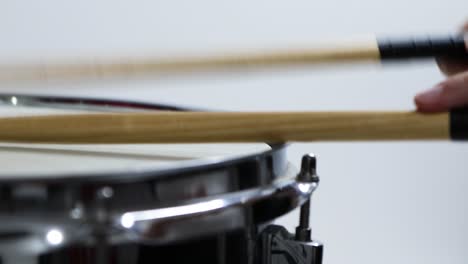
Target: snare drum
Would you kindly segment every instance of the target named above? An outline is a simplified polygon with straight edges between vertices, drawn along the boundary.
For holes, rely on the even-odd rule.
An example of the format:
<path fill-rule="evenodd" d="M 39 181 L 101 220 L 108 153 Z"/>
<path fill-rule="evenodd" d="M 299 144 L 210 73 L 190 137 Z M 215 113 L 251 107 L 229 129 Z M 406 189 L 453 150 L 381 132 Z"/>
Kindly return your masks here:
<path fill-rule="evenodd" d="M 284 144 L 153 144 L 128 145 L 65 145 L 0 143 L 0 263 L 44 263 L 172 263 L 260 263 L 264 264 L 321 263 L 322 245 L 310 239 L 308 224 L 309 198 L 318 184 L 318 178 L 315 174 L 315 157 L 305 155 L 300 173 L 293 169 L 287 161 Z M 7 116 L 61 114 L 74 114 L 86 111 L 183 111 L 179 108 L 161 105 L 90 99 L 0 95 L 0 115 Z M 301 220 L 295 236 L 289 233 L 283 227 L 270 224 L 278 217 L 302 205 Z"/>

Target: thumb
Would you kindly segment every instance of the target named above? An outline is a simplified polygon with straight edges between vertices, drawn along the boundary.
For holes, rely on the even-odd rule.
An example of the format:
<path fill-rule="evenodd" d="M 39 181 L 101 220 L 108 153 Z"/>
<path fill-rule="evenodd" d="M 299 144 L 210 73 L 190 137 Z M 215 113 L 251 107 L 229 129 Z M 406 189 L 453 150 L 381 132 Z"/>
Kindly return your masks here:
<path fill-rule="evenodd" d="M 430 89 L 415 96 L 415 101 L 418 111 L 425 112 L 436 112 L 447 111 L 452 108 L 468 104 L 468 71 L 467 71 L 454 75 Z"/>

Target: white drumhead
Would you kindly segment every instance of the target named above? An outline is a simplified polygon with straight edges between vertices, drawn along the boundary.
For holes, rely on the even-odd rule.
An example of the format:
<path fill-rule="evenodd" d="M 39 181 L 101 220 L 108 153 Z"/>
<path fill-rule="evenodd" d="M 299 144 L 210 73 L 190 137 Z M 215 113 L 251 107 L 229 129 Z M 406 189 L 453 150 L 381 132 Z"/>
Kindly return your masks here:
<path fill-rule="evenodd" d="M 188 161 L 200 161 L 226 159 L 258 153 L 271 149 L 269 145 L 261 143 L 245 144 L 119 144 L 111 145 L 107 144 L 95 145 L 19 144 L 11 143 L 0 143 L 0 180 L 4 178 L 39 177 L 58 177 L 88 174 L 98 174 L 110 172 L 140 171 L 146 168 L 165 168 L 184 164 Z M 81 113 L 79 110 L 68 110 L 49 108 L 39 108 L 19 106 L 0 105 L 0 116 L 16 116 Z"/>

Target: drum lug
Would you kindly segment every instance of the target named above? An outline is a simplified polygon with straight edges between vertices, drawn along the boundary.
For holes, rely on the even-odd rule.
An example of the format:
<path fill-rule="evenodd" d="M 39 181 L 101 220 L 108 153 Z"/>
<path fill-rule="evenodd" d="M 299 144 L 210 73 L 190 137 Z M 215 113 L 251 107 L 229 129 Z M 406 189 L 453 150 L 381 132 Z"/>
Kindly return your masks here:
<path fill-rule="evenodd" d="M 93 236 L 96 245 L 95 250 L 95 264 L 103 264 L 108 263 L 110 251 L 109 234 L 108 226 L 111 221 L 111 217 L 109 211 L 109 204 L 110 200 L 114 195 L 114 191 L 112 187 L 108 186 L 104 186 L 100 188 L 99 187 L 95 195 L 95 200 L 96 206 L 95 211 L 93 215 L 94 219 L 93 218 L 94 223 Z"/>

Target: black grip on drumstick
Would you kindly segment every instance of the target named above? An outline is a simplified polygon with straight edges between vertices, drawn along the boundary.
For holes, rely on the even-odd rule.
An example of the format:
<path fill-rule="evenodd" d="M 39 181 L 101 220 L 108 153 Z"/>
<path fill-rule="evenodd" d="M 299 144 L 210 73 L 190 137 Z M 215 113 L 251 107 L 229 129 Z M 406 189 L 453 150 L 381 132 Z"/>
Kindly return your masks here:
<path fill-rule="evenodd" d="M 466 37 L 463 35 L 455 35 L 457 36 L 443 37 L 433 37 L 417 38 L 402 40 L 378 40 L 378 46 L 381 58 L 383 60 L 401 59 L 410 58 L 439 57 L 440 56 L 445 57 L 464 58 L 468 58 L 468 48 L 466 42 Z"/>
<path fill-rule="evenodd" d="M 452 140 L 468 140 L 468 106 L 457 108 L 456 108 L 450 111 L 450 136 Z"/>

